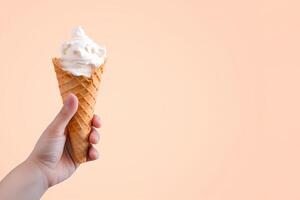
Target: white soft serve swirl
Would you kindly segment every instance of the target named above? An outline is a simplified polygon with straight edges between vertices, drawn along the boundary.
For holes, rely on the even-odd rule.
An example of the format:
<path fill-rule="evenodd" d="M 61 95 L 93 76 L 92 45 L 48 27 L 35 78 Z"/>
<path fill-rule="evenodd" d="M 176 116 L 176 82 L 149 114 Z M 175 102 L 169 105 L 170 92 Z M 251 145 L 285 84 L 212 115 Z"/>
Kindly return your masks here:
<path fill-rule="evenodd" d="M 98 45 L 87 36 L 84 31 L 81 27 L 78 27 L 73 30 L 72 35 L 72 40 L 63 43 L 61 53 L 61 63 L 62 69 L 71 73 L 76 76 L 82 76 L 91 77 L 93 70 L 93 68 L 97 68 L 101 66 L 104 62 L 106 58 L 106 47 Z"/>

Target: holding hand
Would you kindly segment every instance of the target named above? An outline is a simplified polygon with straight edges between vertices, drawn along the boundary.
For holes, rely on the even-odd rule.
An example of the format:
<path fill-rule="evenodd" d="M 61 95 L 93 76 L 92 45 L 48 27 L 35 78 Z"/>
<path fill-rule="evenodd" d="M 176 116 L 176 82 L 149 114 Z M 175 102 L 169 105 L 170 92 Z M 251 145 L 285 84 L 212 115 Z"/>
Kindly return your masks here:
<path fill-rule="evenodd" d="M 47 128 L 41 136 L 36 145 L 28 160 L 36 165 L 40 168 L 45 175 L 49 186 L 50 187 L 61 182 L 71 176 L 75 171 L 78 166 L 79 165 L 74 163 L 68 150 L 67 145 L 69 144 L 69 140 L 67 140 L 68 131 L 65 129 L 68 123 L 76 112 L 78 107 L 78 101 L 76 95 L 70 94 L 67 98 L 65 102 L 63 107 L 53 121 Z M 95 128 L 101 128 L 100 120 L 98 116 L 94 116 L 92 120 L 92 130 L 89 137 L 89 141 L 91 144 L 88 154 L 88 159 L 89 161 L 98 159 L 98 154 L 97 150 L 93 146 L 93 144 L 97 144 L 99 141 L 99 134 Z"/>
<path fill-rule="evenodd" d="M 66 128 L 68 123 L 76 112 L 78 107 L 78 101 L 76 96 L 70 93 L 64 103 L 64 105 L 58 114 L 49 126 L 48 126 L 39 139 L 34 149 L 28 158 L 3 179 L 0 183 L 0 197 L 7 197 L 3 199 L 20 200 L 32 200 L 39 199 L 44 192 L 50 187 L 63 181 L 70 177 L 75 171 L 78 166 L 72 159 L 68 149 L 69 140 L 67 139 L 68 135 L 68 132 Z M 96 128 L 100 128 L 101 125 L 99 117 L 95 115 L 92 120 L 92 129 L 89 137 L 90 147 L 88 153 L 88 161 L 96 160 L 98 157 L 98 151 L 94 148 L 93 144 L 98 144 L 100 136 L 96 129 Z"/>

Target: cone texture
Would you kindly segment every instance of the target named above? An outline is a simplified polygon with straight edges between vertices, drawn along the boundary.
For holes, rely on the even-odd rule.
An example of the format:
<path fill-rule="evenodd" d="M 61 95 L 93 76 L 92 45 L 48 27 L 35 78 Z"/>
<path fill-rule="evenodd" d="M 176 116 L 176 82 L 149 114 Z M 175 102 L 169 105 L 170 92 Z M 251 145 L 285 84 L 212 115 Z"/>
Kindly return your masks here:
<path fill-rule="evenodd" d="M 56 58 L 53 58 L 53 62 L 59 86 L 60 91 L 63 101 L 64 101 L 69 93 L 74 93 L 77 97 L 79 102 L 78 109 L 76 113 L 68 124 L 67 128 L 69 132 L 69 138 L 71 146 L 71 154 L 74 162 L 78 163 L 82 163 L 87 161 L 88 152 L 89 144 L 88 138 L 91 130 L 91 123 L 94 113 L 94 109 L 96 101 L 96 98 L 100 83 L 101 79 L 101 75 L 103 72 L 103 65 L 95 69 L 91 77 L 75 76 L 68 72 L 62 70 L 60 63 L 60 59 Z"/>

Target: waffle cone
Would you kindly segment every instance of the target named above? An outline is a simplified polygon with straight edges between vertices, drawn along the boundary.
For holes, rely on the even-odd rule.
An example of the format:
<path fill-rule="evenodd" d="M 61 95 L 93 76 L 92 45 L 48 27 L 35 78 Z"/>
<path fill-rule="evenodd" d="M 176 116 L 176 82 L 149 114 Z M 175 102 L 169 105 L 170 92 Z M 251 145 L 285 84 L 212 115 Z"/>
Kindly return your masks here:
<path fill-rule="evenodd" d="M 69 123 L 67 127 L 69 134 L 70 145 L 71 149 L 69 149 L 72 157 L 73 161 L 77 163 L 82 163 L 87 161 L 88 152 L 89 144 L 88 138 L 91 130 L 91 123 L 94 113 L 94 109 L 96 101 L 96 98 L 100 83 L 101 79 L 101 75 L 103 71 L 104 64 L 99 67 L 94 69 L 91 77 L 75 76 L 70 73 L 66 71 L 62 70 L 60 63 L 60 59 L 56 58 L 52 59 L 55 70 L 57 78 L 62 99 L 64 101 L 69 93 L 73 93 L 77 96 L 79 104 L 78 105 L 78 110 Z"/>

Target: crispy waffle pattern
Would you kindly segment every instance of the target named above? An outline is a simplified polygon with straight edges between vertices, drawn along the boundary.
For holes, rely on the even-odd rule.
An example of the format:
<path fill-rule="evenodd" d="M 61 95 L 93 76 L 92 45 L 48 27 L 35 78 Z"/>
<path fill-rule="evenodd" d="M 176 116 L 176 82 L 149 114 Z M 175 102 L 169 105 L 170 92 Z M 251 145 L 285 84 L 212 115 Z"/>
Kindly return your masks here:
<path fill-rule="evenodd" d="M 57 78 L 62 99 L 64 101 L 69 93 L 72 93 L 76 95 L 79 101 L 78 110 L 69 123 L 67 128 L 69 132 L 69 137 L 71 149 L 71 154 L 74 162 L 78 163 L 82 163 L 87 161 L 89 144 L 88 138 L 91 130 L 91 122 L 93 117 L 97 94 L 98 92 L 104 65 L 102 65 L 98 68 L 95 68 L 93 72 L 91 77 L 75 76 L 70 73 L 66 71 L 62 70 L 59 58 L 53 58 L 53 62 Z"/>

